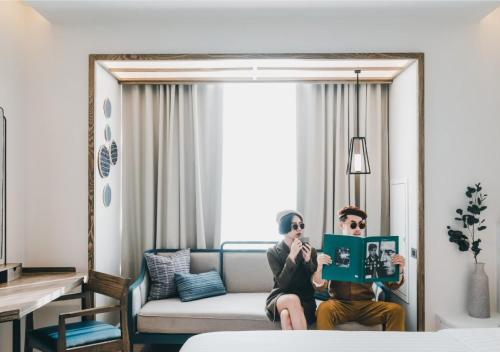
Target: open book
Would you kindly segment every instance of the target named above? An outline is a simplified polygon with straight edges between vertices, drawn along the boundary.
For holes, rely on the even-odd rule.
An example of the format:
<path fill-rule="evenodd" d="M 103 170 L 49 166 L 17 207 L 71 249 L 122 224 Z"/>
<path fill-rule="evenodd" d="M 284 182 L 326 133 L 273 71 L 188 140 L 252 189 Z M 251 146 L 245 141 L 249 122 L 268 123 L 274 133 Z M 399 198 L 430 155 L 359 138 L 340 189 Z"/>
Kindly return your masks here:
<path fill-rule="evenodd" d="M 379 236 L 361 237 L 345 235 L 325 234 L 323 238 L 323 251 L 332 258 L 332 264 L 323 266 L 322 278 L 328 280 L 343 281 L 360 283 L 378 281 L 399 281 L 399 265 L 393 265 L 391 262 L 393 256 L 399 252 L 399 236 Z"/>

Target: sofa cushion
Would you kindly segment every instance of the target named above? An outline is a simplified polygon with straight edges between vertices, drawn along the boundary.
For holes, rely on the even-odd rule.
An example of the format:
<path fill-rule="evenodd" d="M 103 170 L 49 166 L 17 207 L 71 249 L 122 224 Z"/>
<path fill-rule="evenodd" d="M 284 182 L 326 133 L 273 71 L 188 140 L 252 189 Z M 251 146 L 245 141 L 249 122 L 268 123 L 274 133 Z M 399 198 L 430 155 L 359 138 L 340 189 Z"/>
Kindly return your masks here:
<path fill-rule="evenodd" d="M 186 302 L 209 297 L 217 296 L 226 294 L 226 291 L 219 274 L 217 271 L 209 271 L 209 272 L 197 274 L 185 273 L 175 273 L 175 281 L 178 293 L 181 301 Z"/>
<path fill-rule="evenodd" d="M 138 331 L 144 333 L 187 333 L 191 334 L 218 331 L 259 330 L 280 329 L 280 324 L 269 321 L 265 313 L 265 304 L 268 293 L 229 293 L 225 295 L 188 302 L 181 302 L 179 298 L 172 298 L 147 302 L 138 313 L 137 326 Z"/>
<path fill-rule="evenodd" d="M 188 302 L 181 302 L 179 298 L 171 298 L 147 302 L 140 311 L 137 317 L 137 328 L 140 333 L 183 333 L 192 334 L 216 331 L 235 331 L 280 329 L 280 322 L 272 323 L 266 316 L 264 307 L 268 293 L 229 293 L 225 295 Z M 337 326 L 337 330 L 356 331 L 382 331 L 382 325 L 370 326 L 365 326 L 356 322 L 348 322 Z M 314 325 L 309 329 L 315 329 Z M 318 305 L 322 302 L 317 300 Z"/>
<path fill-rule="evenodd" d="M 174 273 L 189 273 L 190 267 L 190 249 L 178 251 L 167 256 L 161 255 L 157 255 L 150 253 L 145 253 L 146 260 L 151 281 L 151 285 L 148 300 L 154 300 L 161 299 L 173 296 L 176 294 L 176 288 L 174 280 Z"/>

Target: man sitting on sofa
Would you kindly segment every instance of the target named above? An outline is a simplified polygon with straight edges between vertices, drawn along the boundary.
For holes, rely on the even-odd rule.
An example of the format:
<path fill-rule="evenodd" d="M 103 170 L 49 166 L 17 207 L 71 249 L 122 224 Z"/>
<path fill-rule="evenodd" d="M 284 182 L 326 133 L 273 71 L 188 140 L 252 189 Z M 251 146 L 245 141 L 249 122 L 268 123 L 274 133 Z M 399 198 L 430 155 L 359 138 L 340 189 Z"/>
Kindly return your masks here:
<path fill-rule="evenodd" d="M 317 329 L 325 330 L 332 329 L 339 324 L 350 321 L 355 321 L 368 326 L 380 324 L 385 325 L 385 331 L 405 331 L 405 311 L 399 304 L 388 302 L 374 301 L 374 294 L 371 283 L 357 283 L 322 280 L 322 271 L 323 265 L 328 265 L 332 263 L 331 257 L 325 254 L 320 254 L 317 259 L 318 263 L 317 271 L 313 274 L 313 284 L 320 289 L 328 289 L 330 298 L 320 304 L 316 312 L 317 320 Z M 353 206 L 348 206 L 341 209 L 338 213 L 342 234 L 347 235 L 361 236 L 366 225 L 367 214 L 360 208 Z M 403 284 L 405 259 L 402 255 L 393 255 L 392 260 L 392 265 L 400 265 L 400 274 L 398 282 L 386 283 L 390 289 L 396 289 Z"/>

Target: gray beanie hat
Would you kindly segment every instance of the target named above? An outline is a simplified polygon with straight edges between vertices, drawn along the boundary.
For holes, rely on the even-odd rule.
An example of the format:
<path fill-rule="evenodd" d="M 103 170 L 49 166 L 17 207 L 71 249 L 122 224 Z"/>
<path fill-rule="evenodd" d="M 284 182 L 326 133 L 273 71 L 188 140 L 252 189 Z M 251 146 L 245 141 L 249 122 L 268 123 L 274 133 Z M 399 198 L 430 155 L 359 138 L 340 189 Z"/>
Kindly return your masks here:
<path fill-rule="evenodd" d="M 287 215 L 291 214 L 295 214 L 303 218 L 303 215 L 299 212 L 295 210 L 294 210 L 286 209 L 288 210 L 283 210 L 277 213 L 276 217 L 276 221 L 278 224 L 280 223 L 282 218 Z"/>
<path fill-rule="evenodd" d="M 284 210 L 277 213 L 276 220 L 279 225 L 279 233 L 283 235 L 289 232 L 290 231 L 291 223 L 293 216 L 295 215 L 299 216 L 302 221 L 303 217 L 302 214 L 297 211 L 293 210 Z"/>

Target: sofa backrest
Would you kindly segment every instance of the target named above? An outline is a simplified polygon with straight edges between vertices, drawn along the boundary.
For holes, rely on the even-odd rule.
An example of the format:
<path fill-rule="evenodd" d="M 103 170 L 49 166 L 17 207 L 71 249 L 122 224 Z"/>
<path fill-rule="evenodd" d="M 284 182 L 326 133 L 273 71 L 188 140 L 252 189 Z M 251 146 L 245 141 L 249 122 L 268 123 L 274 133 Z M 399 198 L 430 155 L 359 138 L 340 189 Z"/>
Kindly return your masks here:
<path fill-rule="evenodd" d="M 191 251 L 191 264 L 190 273 L 201 273 L 213 270 L 217 270 L 220 274 L 220 252 L 201 252 Z"/>
<path fill-rule="evenodd" d="M 201 273 L 213 270 L 220 272 L 220 250 L 191 250 L 190 255 L 190 273 Z M 160 250 L 155 254 L 162 256 L 169 256 L 173 255 L 177 251 L 173 250 Z"/>
<path fill-rule="evenodd" d="M 232 251 L 223 251 L 223 271 L 224 281 L 227 291 L 233 293 L 266 292 L 270 292 L 273 286 L 273 275 L 268 263 L 266 251 L 243 251 L 236 250 Z"/>
<path fill-rule="evenodd" d="M 257 250 L 230 249 L 218 250 L 199 250 L 193 249 L 190 254 L 191 264 L 191 273 L 199 273 L 216 270 L 220 273 L 225 285 L 227 292 L 234 293 L 266 292 L 270 292 L 273 286 L 273 276 L 269 266 L 265 249 Z M 164 256 L 172 255 L 175 251 L 168 250 L 168 251 L 159 250 L 157 254 Z"/>

